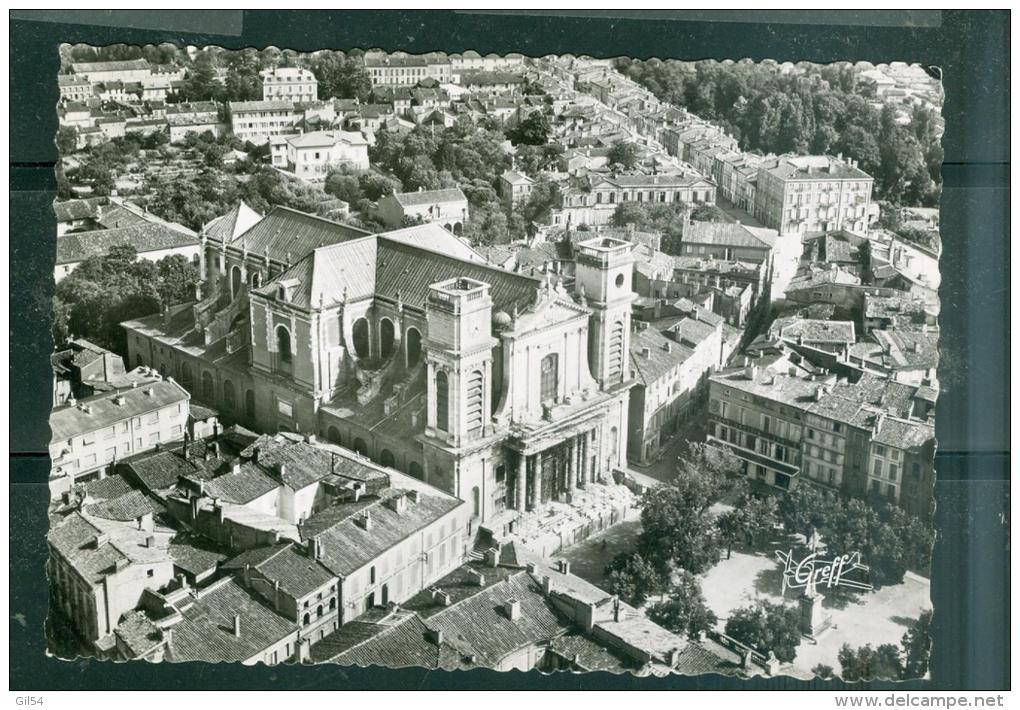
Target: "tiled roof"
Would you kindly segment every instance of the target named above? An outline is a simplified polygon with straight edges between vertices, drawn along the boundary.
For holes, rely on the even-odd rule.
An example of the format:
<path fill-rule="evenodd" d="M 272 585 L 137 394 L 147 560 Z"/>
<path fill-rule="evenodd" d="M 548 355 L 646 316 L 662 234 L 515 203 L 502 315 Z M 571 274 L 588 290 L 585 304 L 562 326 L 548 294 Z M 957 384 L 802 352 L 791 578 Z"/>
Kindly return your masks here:
<path fill-rule="evenodd" d="M 695 354 L 693 350 L 673 340 L 652 326 L 632 332 L 630 363 L 640 379 L 647 385 L 654 383 Z"/>
<path fill-rule="evenodd" d="M 204 225 L 203 231 L 209 238 L 229 243 L 263 218 L 263 217 L 241 200 L 228 212 Z"/>
<path fill-rule="evenodd" d="M 865 180 L 873 179 L 867 173 L 831 156 L 797 156 L 780 158 L 774 164 L 763 166 L 763 170 L 785 181 L 794 180 L 812 180 L 821 181 L 842 179 Z"/>
<path fill-rule="evenodd" d="M 114 633 L 128 648 L 134 657 L 140 657 L 150 651 L 163 642 L 163 635 L 160 629 L 141 611 L 132 611 L 125 615 L 115 629 Z"/>
<path fill-rule="evenodd" d="M 706 179 L 695 173 L 682 175 L 674 174 L 634 175 L 623 175 L 612 177 L 605 177 L 604 180 L 620 188 L 629 188 L 684 187 L 705 184 L 709 184 Z"/>
<path fill-rule="evenodd" d="M 359 238 L 370 234 L 364 230 L 277 205 L 265 217 L 254 224 L 250 229 L 235 237 L 234 243 L 241 242 L 252 255 L 265 255 L 267 251 L 271 260 L 284 263 L 296 263 L 312 252 L 315 248 Z"/>
<path fill-rule="evenodd" d="M 174 626 L 168 656 L 172 661 L 238 662 L 250 659 L 299 630 L 297 624 L 282 617 L 232 579 L 226 579 L 201 592 L 191 605 L 181 610 L 183 620 Z M 234 615 L 240 616 L 240 636 L 234 634 Z"/>
<path fill-rule="evenodd" d="M 503 84 L 522 84 L 525 80 L 523 76 L 515 73 L 501 72 L 475 72 L 471 73 L 463 73 L 461 77 L 461 85 L 466 86 L 478 85 L 479 86 L 485 86 Z"/>
<path fill-rule="evenodd" d="M 367 504 L 362 503 L 334 506 L 336 510 L 351 509 L 359 511 L 317 533 L 322 552 L 320 561 L 336 575 L 345 577 L 354 572 L 405 538 L 466 503 L 438 490 L 420 493 L 418 502 L 408 499 L 404 513 L 398 513 L 383 501 L 393 497 L 406 495 L 406 491 L 390 489 L 383 493 L 382 497 Z M 366 531 L 356 519 L 366 512 L 371 515 L 371 529 Z M 303 537 L 309 530 L 317 528 L 316 521 L 317 515 L 313 515 L 301 528 Z"/>
<path fill-rule="evenodd" d="M 103 207 L 109 204 L 109 199 L 104 197 L 89 198 L 55 201 L 53 207 L 57 222 L 70 222 L 95 217 L 98 208 Z"/>
<path fill-rule="evenodd" d="M 129 558 L 109 541 L 104 542 L 97 547 L 94 542 L 102 531 L 77 512 L 73 512 L 61 521 L 51 525 L 47 540 L 86 580 L 93 584 L 99 583 L 105 575 L 112 571 L 117 561 Z"/>
<path fill-rule="evenodd" d="M 134 71 L 151 68 L 149 64 L 145 59 L 137 59 L 133 60 L 112 61 L 104 62 L 76 62 L 71 65 L 72 71 L 77 74 L 83 74 L 101 72 L 126 71 Z"/>
<path fill-rule="evenodd" d="M 541 282 L 537 279 L 513 273 L 482 263 L 476 263 L 380 238 L 375 289 L 376 294 L 396 300 L 398 292 L 404 304 L 423 309 L 429 286 L 434 283 L 456 277 L 472 278 L 489 284 L 494 311 L 501 310 L 511 312 L 516 308 L 523 311 L 534 300 L 536 291 Z"/>
<path fill-rule="evenodd" d="M 402 206 L 406 207 L 410 206 L 427 205 L 450 202 L 466 202 L 466 197 L 459 187 L 446 189 L 398 193 L 394 193 L 393 198 Z"/>
<path fill-rule="evenodd" d="M 709 222 L 695 221 L 684 226 L 682 240 L 683 244 L 707 244 L 740 248 L 772 249 L 776 242 L 777 234 L 774 230 L 727 222 Z"/>
<path fill-rule="evenodd" d="M 934 427 L 926 422 L 910 421 L 889 417 L 885 417 L 881 422 L 879 429 L 872 440 L 876 443 L 902 449 L 918 449 L 934 439 Z"/>
<path fill-rule="evenodd" d="M 843 343 L 855 343 L 855 330 L 853 321 L 835 321 L 800 318 L 780 318 L 773 322 L 769 330 L 770 336 L 777 337 L 787 340 L 797 341 L 801 337 L 808 342 Z"/>
<path fill-rule="evenodd" d="M 350 145 L 367 145 L 368 142 L 361 133 L 342 131 L 317 131 L 286 137 L 287 142 L 296 148 L 331 147 L 339 143 Z"/>
<path fill-rule="evenodd" d="M 111 394 L 106 394 L 78 401 L 78 406 L 68 406 L 51 411 L 50 426 L 52 433 L 52 442 L 63 441 L 85 433 L 96 431 L 127 419 L 164 408 L 178 402 L 187 407 L 188 393 L 172 380 L 168 379 Z M 83 405 L 91 408 L 90 414 L 83 411 Z"/>
<path fill-rule="evenodd" d="M 246 246 L 250 254 L 265 255 L 268 249 L 269 258 L 275 261 L 295 263 L 309 254 L 315 248 L 360 238 L 369 234 L 364 230 L 276 204 L 267 215 L 258 221 L 249 230 L 234 238 L 235 245 L 239 242 Z"/>
<path fill-rule="evenodd" d="M 392 668 L 419 667 L 434 669 L 440 668 L 451 670 L 461 667 L 461 654 L 445 640 L 439 645 L 425 623 L 414 613 L 388 611 L 381 618 L 365 621 L 360 617 L 319 642 L 312 650 L 312 662 L 330 662 L 342 665 L 370 666 L 375 665 Z"/>
<path fill-rule="evenodd" d="M 113 229 L 102 229 L 61 235 L 57 240 L 56 264 L 75 264 L 93 256 L 104 256 L 113 246 L 131 245 L 140 253 L 192 246 L 197 246 L 200 241 L 194 236 L 160 223 L 140 223 L 125 227 Z"/>
<path fill-rule="evenodd" d="M 89 505 L 85 510 L 89 515 L 99 518 L 121 521 L 132 521 L 147 514 L 155 513 L 156 509 L 148 497 L 141 491 L 133 490 L 120 496 Z"/>
<path fill-rule="evenodd" d="M 258 570 L 271 583 L 279 582 L 281 590 L 295 599 L 300 599 L 330 583 L 336 578 L 322 565 L 297 548 L 292 542 L 264 548 L 258 548 L 244 552 L 224 564 L 224 570 L 243 570 L 246 565 Z"/>
<path fill-rule="evenodd" d="M 549 641 L 563 634 L 568 627 L 566 622 L 562 622 L 543 597 L 539 586 L 526 571 L 520 571 L 500 583 L 492 586 L 429 617 L 426 622 L 429 627 L 444 632 L 444 639 L 466 655 L 475 655 L 477 665 L 493 667 L 509 654 L 522 648 Z M 510 599 L 520 602 L 520 616 L 515 620 L 509 620 L 502 607 Z"/>
<path fill-rule="evenodd" d="M 238 505 L 245 505 L 275 490 L 280 487 L 280 483 L 262 469 L 260 465 L 250 461 L 245 461 L 239 465 L 239 471 L 226 473 L 205 482 L 205 491 L 207 495 Z"/>
<path fill-rule="evenodd" d="M 255 111 L 294 111 L 294 102 L 287 100 L 256 100 L 254 101 L 235 101 L 229 102 L 229 107 L 232 114 Z"/>
<path fill-rule="evenodd" d="M 563 658 L 576 664 L 579 670 L 588 671 L 603 671 L 613 673 L 621 673 L 634 669 L 634 664 L 628 660 L 590 638 L 580 633 L 572 632 L 555 638 L 550 645 L 550 649 Z"/>
<path fill-rule="evenodd" d="M 222 562 L 227 559 L 228 555 L 218 550 L 216 546 L 201 536 L 184 534 L 177 537 L 170 543 L 169 553 L 175 567 L 194 575 L 200 574 L 215 568 Z"/>
<path fill-rule="evenodd" d="M 114 499 L 132 492 L 134 490 L 129 483 L 120 475 L 110 475 L 103 478 L 85 482 L 81 484 L 85 489 L 90 498 L 98 501 Z"/>

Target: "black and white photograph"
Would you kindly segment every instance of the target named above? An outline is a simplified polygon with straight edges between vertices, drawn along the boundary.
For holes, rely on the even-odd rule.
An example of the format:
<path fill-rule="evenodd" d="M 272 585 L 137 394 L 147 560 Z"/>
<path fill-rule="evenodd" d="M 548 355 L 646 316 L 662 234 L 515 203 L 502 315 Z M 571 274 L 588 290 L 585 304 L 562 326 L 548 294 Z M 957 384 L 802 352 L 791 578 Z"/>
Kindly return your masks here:
<path fill-rule="evenodd" d="M 123 660 L 366 665 L 622 673 L 913 679 L 927 674 L 939 317 L 941 81 L 916 65 L 601 60 L 588 57 L 227 49 L 162 46 L 66 46 L 61 49 L 54 373 L 49 561 L 51 653 Z"/>
<path fill-rule="evenodd" d="M 596 689 L 608 678 L 631 690 L 690 678 L 688 689 L 925 688 L 952 642 L 935 640 L 959 607 L 936 587 L 982 585 L 978 576 L 947 582 L 938 553 L 950 519 L 974 527 L 975 513 L 945 496 L 964 487 L 958 429 L 968 414 L 943 403 L 972 378 L 961 342 L 982 336 L 960 329 L 959 261 L 943 193 L 972 177 L 948 151 L 950 71 L 905 47 L 899 56 L 848 50 L 841 61 L 790 60 L 791 52 L 651 55 L 637 41 L 629 51 L 549 53 L 543 35 L 498 52 L 420 40 L 409 20 L 395 22 L 389 43 L 277 39 L 188 42 L 188 32 L 147 43 L 141 30 L 59 34 L 47 70 L 56 161 L 45 166 L 50 247 L 16 255 L 47 263 L 34 324 L 53 347 L 38 360 L 53 388 L 31 390 L 48 414 L 48 450 L 40 452 L 38 578 L 44 615 L 10 618 L 38 637 L 47 662 L 80 669 L 248 668 L 284 684 L 290 670 L 387 674 L 414 668 L 455 691 L 518 678 L 521 687 Z M 1008 480 L 1001 499 L 981 509 L 1009 530 Z M 516 27 L 512 11 L 479 12 L 473 20 Z M 574 27 L 554 10 L 543 22 Z"/>

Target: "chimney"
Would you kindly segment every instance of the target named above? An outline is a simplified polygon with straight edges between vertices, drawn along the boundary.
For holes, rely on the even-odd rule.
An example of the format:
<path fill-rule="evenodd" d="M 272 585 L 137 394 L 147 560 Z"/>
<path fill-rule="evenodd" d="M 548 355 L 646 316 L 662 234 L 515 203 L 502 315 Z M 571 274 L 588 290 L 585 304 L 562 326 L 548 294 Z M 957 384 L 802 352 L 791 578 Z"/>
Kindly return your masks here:
<path fill-rule="evenodd" d="M 640 351 L 641 356 L 647 359 L 651 357 L 650 356 L 651 351 L 649 347 L 642 347 Z"/>
<path fill-rule="evenodd" d="M 371 510 L 365 510 L 358 519 L 358 523 L 363 529 L 367 531 L 371 531 L 372 525 Z"/>
<path fill-rule="evenodd" d="M 406 511 L 407 503 L 407 499 L 405 495 L 401 494 L 387 499 L 386 504 L 387 506 L 399 515 L 403 515 Z"/>
<path fill-rule="evenodd" d="M 619 598 L 615 597 L 613 599 L 613 622 L 619 622 L 620 620 L 621 604 Z"/>
<path fill-rule="evenodd" d="M 745 368 L 745 377 L 749 380 L 754 381 L 757 377 L 758 372 L 758 368 L 756 364 L 750 363 Z"/>
<path fill-rule="evenodd" d="M 283 478 L 286 474 L 286 465 L 284 462 L 280 462 L 277 466 L 277 473 L 279 477 Z"/>
<path fill-rule="evenodd" d="M 468 570 L 468 575 L 472 582 L 475 586 L 484 587 L 485 585 L 485 578 L 483 574 L 479 571 L 470 567 Z"/>
<path fill-rule="evenodd" d="M 238 461 L 234 461 L 231 467 L 231 474 L 235 475 L 240 473 L 241 469 L 241 463 Z"/>
<path fill-rule="evenodd" d="M 442 630 L 434 629 L 430 629 L 425 633 L 426 640 L 438 646 L 442 645 L 444 638 Z"/>
<path fill-rule="evenodd" d="M 104 545 L 109 542 L 109 536 L 104 533 L 99 533 L 94 536 L 93 541 L 93 545 L 95 549 L 98 549 Z"/>
<path fill-rule="evenodd" d="M 235 637 L 240 638 L 241 634 L 240 619 L 241 619 L 240 614 L 235 613 L 233 617 L 233 632 Z"/>
<path fill-rule="evenodd" d="M 514 599 L 509 599 L 504 603 L 503 608 L 504 613 L 509 620 L 514 621 L 518 620 L 521 615 L 521 606 L 519 601 Z"/>
<path fill-rule="evenodd" d="M 492 547 L 485 551 L 485 561 L 487 565 L 494 568 L 499 566 L 501 554 L 499 547 Z"/>
<path fill-rule="evenodd" d="M 154 535 L 150 535 L 146 537 L 145 544 L 146 548 L 155 548 L 156 539 Z"/>
<path fill-rule="evenodd" d="M 189 448 L 187 439 L 186 437 L 182 445 L 182 455 L 185 461 L 190 461 L 190 448 Z"/>
<path fill-rule="evenodd" d="M 420 503 L 421 499 L 421 492 L 418 490 L 411 490 L 408 496 L 411 502 L 416 503 L 414 504 Z"/>
<path fill-rule="evenodd" d="M 317 536 L 312 536 L 309 540 L 309 556 L 313 559 L 320 560 L 322 552 L 321 547 L 321 542 Z"/>

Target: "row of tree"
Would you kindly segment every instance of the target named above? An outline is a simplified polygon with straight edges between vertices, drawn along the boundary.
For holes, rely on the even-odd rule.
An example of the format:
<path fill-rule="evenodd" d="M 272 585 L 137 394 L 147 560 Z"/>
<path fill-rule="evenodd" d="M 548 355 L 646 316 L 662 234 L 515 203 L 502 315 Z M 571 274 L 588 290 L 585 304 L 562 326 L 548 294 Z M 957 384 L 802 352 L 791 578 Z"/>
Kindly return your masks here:
<path fill-rule="evenodd" d="M 88 257 L 56 285 L 54 300 L 54 340 L 59 344 L 70 334 L 85 338 L 115 352 L 126 353 L 126 338 L 120 322 L 159 313 L 162 307 L 192 300 L 199 275 L 197 267 L 181 255 L 172 255 L 155 262 L 138 259 L 134 246 L 113 246 L 107 254 Z"/>
<path fill-rule="evenodd" d="M 776 64 L 745 62 L 733 63 L 619 59 L 617 69 L 644 86 L 662 100 L 685 108 L 700 117 L 715 123 L 737 138 L 742 149 L 765 153 L 830 154 L 841 153 L 859 161 L 860 167 L 875 178 L 877 197 L 893 204 L 937 205 L 940 192 L 940 170 L 943 156 L 938 119 L 933 109 L 919 104 L 912 108 L 909 124 L 900 125 L 894 106 L 875 107 L 873 98 L 860 88 L 850 65 L 799 65 L 797 71 L 785 72 Z"/>

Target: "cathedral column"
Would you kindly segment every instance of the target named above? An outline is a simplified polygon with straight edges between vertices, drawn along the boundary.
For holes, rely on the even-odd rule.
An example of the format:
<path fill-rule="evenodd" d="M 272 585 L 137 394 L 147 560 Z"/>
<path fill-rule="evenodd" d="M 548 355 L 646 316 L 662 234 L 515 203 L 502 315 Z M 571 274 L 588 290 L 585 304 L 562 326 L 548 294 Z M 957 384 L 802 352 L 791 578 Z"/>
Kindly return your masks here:
<path fill-rule="evenodd" d="M 527 458 L 522 452 L 518 457 L 516 488 L 514 496 L 514 507 L 521 512 L 526 511 L 526 498 Z"/>
<path fill-rule="evenodd" d="M 570 456 L 564 489 L 564 492 L 571 492 L 575 488 L 578 474 L 579 452 L 579 437 L 576 435 L 569 440 Z"/>
<path fill-rule="evenodd" d="M 533 457 L 532 501 L 532 509 L 537 508 L 541 505 L 542 489 L 542 452 L 538 452 Z"/>

